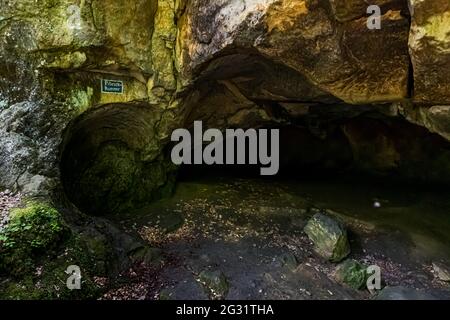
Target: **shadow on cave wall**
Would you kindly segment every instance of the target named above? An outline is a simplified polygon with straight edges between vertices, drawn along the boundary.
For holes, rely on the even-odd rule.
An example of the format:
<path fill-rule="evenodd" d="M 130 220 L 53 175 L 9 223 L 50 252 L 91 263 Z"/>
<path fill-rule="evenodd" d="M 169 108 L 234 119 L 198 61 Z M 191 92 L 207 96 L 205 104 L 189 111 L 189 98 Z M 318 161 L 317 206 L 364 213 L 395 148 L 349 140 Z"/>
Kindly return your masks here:
<path fill-rule="evenodd" d="M 86 113 L 74 121 L 67 130 L 61 157 L 61 177 L 65 191 L 68 197 L 79 209 L 90 214 L 99 215 L 125 211 L 131 208 L 148 203 L 170 192 L 175 179 L 174 168 L 164 157 L 164 152 L 159 151 L 155 134 L 155 118 L 153 110 L 147 105 L 110 104 Z"/>

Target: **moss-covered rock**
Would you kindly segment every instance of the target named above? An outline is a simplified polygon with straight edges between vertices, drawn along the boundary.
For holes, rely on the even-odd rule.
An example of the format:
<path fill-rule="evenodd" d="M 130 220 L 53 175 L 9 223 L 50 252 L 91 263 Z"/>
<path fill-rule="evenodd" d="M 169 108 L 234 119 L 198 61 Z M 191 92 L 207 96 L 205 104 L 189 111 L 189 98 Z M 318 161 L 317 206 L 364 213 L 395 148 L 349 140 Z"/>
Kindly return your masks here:
<path fill-rule="evenodd" d="M 60 244 L 59 254 L 51 255 L 46 254 L 33 260 L 33 270 L 18 277 L 10 277 L 0 285 L 0 299 L 34 299 L 38 300 L 47 299 L 95 299 L 102 293 L 105 288 L 95 282 L 95 277 L 106 277 L 104 264 L 102 262 L 103 259 L 109 259 L 112 257 L 106 257 L 101 254 L 97 256 L 91 252 L 85 242 L 79 238 L 73 237 L 67 242 Z M 70 275 L 67 273 L 68 267 L 74 265 L 80 267 L 81 275 L 81 286 L 80 290 L 70 290 L 67 286 L 67 280 Z"/>
<path fill-rule="evenodd" d="M 68 236 L 69 230 L 64 224 L 60 214 L 56 209 L 45 203 L 35 202 L 31 202 L 24 208 L 16 209 L 11 212 L 11 220 L 4 230 L 0 234 L 0 272 L 14 275 L 18 275 L 29 272 L 33 265 L 34 259 L 40 255 L 44 254 L 48 254 L 57 249 L 58 245 Z"/>
<path fill-rule="evenodd" d="M 317 213 L 310 219 L 304 229 L 305 232 L 314 244 L 314 248 L 317 253 L 323 257 L 333 262 L 338 262 L 344 259 L 350 252 L 350 247 L 347 236 L 347 231 L 342 223 L 322 213 Z"/>
<path fill-rule="evenodd" d="M 337 267 L 336 272 L 336 280 L 341 283 L 347 285 L 352 288 L 358 290 L 362 289 L 366 284 L 368 278 L 367 269 L 364 265 L 353 259 L 348 259 L 343 262 Z"/>
<path fill-rule="evenodd" d="M 48 203 L 39 201 L 31 201 L 23 208 L 14 209 L 11 214 L 11 221 L 0 234 L 0 276 L 2 280 L 0 286 L 0 299 L 77 299 L 96 298 L 104 288 L 94 282 L 96 277 L 107 277 L 109 272 L 109 266 L 114 263 L 114 255 L 109 241 L 104 234 L 96 232 L 89 232 L 89 227 L 78 234 L 73 233 L 58 210 Z M 66 271 L 68 266 L 77 265 L 81 271 L 81 290 L 69 290 L 66 282 L 69 276 Z"/>

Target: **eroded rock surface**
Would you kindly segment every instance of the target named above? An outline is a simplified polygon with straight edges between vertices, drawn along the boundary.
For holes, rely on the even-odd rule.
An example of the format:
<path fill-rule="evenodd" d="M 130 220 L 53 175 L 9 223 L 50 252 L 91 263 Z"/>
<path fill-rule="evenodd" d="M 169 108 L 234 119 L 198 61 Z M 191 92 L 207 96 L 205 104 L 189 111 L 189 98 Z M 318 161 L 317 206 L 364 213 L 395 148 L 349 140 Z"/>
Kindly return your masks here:
<path fill-rule="evenodd" d="M 348 21 L 339 22 L 325 1 L 293 1 L 289 0 L 277 1 L 266 0 L 254 1 L 224 1 L 212 3 L 198 0 L 190 3 L 182 20 L 179 38 L 181 59 L 179 63 L 184 78 L 190 79 L 195 76 L 216 56 L 228 55 L 233 52 L 256 52 L 297 72 L 296 78 L 301 79 L 304 87 L 312 86 L 348 103 L 367 103 L 407 98 L 407 85 L 409 60 L 407 47 L 408 25 L 407 18 L 402 15 L 401 9 L 386 11 L 382 19 L 384 28 L 375 32 L 367 28 L 367 21 L 363 13 Z M 299 99 L 307 100 L 314 97 L 302 95 Z M 342 4 L 334 1 L 334 8 L 341 8 Z"/>
<path fill-rule="evenodd" d="M 313 139 L 298 139 L 299 143 L 327 145 L 336 135 L 345 147 L 344 159 L 352 158 L 361 163 L 360 168 L 384 172 L 393 169 L 409 173 L 423 171 L 408 166 L 403 170 L 403 163 L 426 163 L 422 141 L 411 151 L 401 148 L 396 128 L 387 135 L 389 139 L 375 138 L 376 148 L 366 148 L 374 139 L 358 124 L 348 124 L 346 120 L 376 114 L 394 126 L 407 120 L 449 140 L 447 124 L 448 86 L 448 2 L 441 1 L 375 0 L 371 1 L 311 0 L 219 0 L 142 0 L 105 2 L 96 0 L 87 0 L 78 5 L 66 0 L 50 1 L 34 1 L 2 0 L 0 17 L 0 186 L 29 194 L 46 193 L 62 184 L 61 177 L 68 177 L 61 169 L 60 162 L 64 151 L 89 164 L 71 167 L 79 178 L 90 176 L 83 184 L 100 191 L 96 201 L 101 202 L 122 194 L 121 202 L 138 205 L 146 194 L 154 194 L 166 184 L 171 171 L 166 153 L 172 129 L 190 126 L 194 120 L 203 120 L 208 127 L 234 127 L 295 126 L 311 135 Z M 68 143 L 77 140 L 74 124 L 96 115 L 96 109 L 106 113 L 105 119 L 114 118 L 116 108 L 127 110 L 140 106 L 142 112 L 119 119 L 117 125 L 104 124 L 101 129 L 89 131 L 102 138 L 86 136 L 89 152 L 80 149 L 68 150 Z M 367 25 L 367 5 L 380 5 L 382 13 L 380 30 L 368 30 Z M 102 93 L 101 79 L 123 81 L 123 94 Z M 431 165 L 444 168 L 435 175 L 446 177 L 446 156 Z M 122 144 L 121 161 L 116 161 L 118 135 Z M 102 209 L 106 212 L 114 211 L 117 205 L 113 203 Z M 122 193 L 130 185 L 147 186 Z M 123 138 L 126 130 L 133 132 L 133 138 Z M 307 154 L 320 154 L 307 146 Z M 445 149 L 440 142 L 436 152 Z M 411 130 L 409 126 L 402 126 L 400 130 Z M 341 159 L 330 159 L 334 163 L 340 163 Z M 124 169 L 123 162 L 133 164 Z M 150 183 L 138 181 L 137 176 Z M 124 182 L 113 185 L 112 180 Z M 117 190 L 106 195 L 111 188 Z"/>
<path fill-rule="evenodd" d="M 450 35 L 450 3 L 445 0 L 428 1 L 418 0 L 410 0 L 410 4 L 412 15 L 412 20 L 410 38 L 409 42 L 411 58 L 414 70 L 414 100 L 419 103 L 426 104 L 450 104 Z"/>
<path fill-rule="evenodd" d="M 175 8 L 171 1 L 152 1 L 146 0 L 105 2 L 101 1 L 83 1 L 80 5 L 67 1 L 6 1 L 1 1 L 0 20 L 0 90 L 0 138 L 2 142 L 0 149 L 0 186 L 22 191 L 30 195 L 46 193 L 61 184 L 59 161 L 65 148 L 63 138 L 72 132 L 70 125 L 79 116 L 89 114 L 92 110 L 107 105 L 114 109 L 115 104 L 128 105 L 140 104 L 143 108 L 141 124 L 123 119 L 122 126 L 142 126 L 131 139 L 123 139 L 126 149 L 136 150 L 136 144 L 141 146 L 138 160 L 134 163 L 139 167 L 162 156 L 163 140 L 169 135 L 173 116 L 168 113 L 167 119 L 164 115 L 176 86 L 163 79 L 170 77 L 166 70 L 167 62 L 161 60 L 167 44 L 175 39 L 169 37 L 166 24 Z M 103 93 L 100 84 L 102 79 L 123 81 L 123 94 Z M 112 169 L 107 179 L 98 171 L 89 185 L 97 187 L 96 178 L 105 187 L 109 178 L 120 180 L 120 175 Z M 102 144 L 108 144 L 121 132 L 112 126 L 101 135 Z M 91 150 L 91 159 L 88 155 L 76 154 L 91 164 L 96 161 L 95 156 L 100 150 Z M 151 82 L 159 90 L 158 100 L 153 99 L 154 93 L 147 84 Z M 129 176 L 133 176 L 140 170 L 131 166 Z M 167 180 L 163 178 L 155 184 L 161 185 L 166 184 Z M 149 173 L 153 180 L 160 177 Z M 110 211 L 107 206 L 102 211 Z M 113 110 L 110 117 L 114 117 Z"/>

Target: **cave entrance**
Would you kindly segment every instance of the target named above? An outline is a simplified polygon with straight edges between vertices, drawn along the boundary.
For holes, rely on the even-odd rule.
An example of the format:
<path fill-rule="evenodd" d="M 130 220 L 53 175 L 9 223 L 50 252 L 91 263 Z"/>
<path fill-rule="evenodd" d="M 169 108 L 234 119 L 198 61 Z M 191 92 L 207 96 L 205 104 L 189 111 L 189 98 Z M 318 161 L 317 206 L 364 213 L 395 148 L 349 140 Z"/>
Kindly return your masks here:
<path fill-rule="evenodd" d="M 78 208 L 87 213 L 97 215 L 128 212 L 151 203 L 155 200 L 171 194 L 176 180 L 185 181 L 204 176 L 212 178 L 223 176 L 246 178 L 260 178 L 260 165 L 185 165 L 177 169 L 170 160 L 171 145 L 160 145 L 160 140 L 155 135 L 156 122 L 158 118 L 148 105 L 133 105 L 113 104 L 94 109 L 75 120 L 66 131 L 61 157 L 61 178 L 67 196 Z M 270 180 L 296 179 L 300 181 L 307 179 L 321 179 L 331 177 L 355 176 L 359 177 L 376 176 L 385 182 L 397 179 L 409 179 L 417 182 L 446 183 L 450 182 L 450 147 L 444 139 L 400 118 L 388 117 L 372 110 L 354 117 L 331 119 L 321 113 L 313 113 L 305 119 L 298 119 L 288 123 L 261 122 L 255 127 L 278 128 L 280 133 L 279 173 L 274 177 L 262 177 Z M 329 108 L 332 112 L 332 107 L 324 106 L 317 109 Z"/>
<path fill-rule="evenodd" d="M 197 68 L 198 77 L 190 95 L 185 104 L 186 111 L 185 126 L 191 130 L 195 121 L 202 121 L 204 129 L 215 128 L 224 132 L 228 129 L 280 129 L 280 170 L 277 177 L 316 173 L 327 174 L 324 172 L 340 171 L 352 162 L 351 148 L 345 136 L 338 127 L 325 124 L 327 132 L 324 138 L 322 128 L 317 128 L 317 119 L 329 122 L 338 107 L 342 107 L 342 102 L 338 99 L 314 85 L 303 75 L 295 70 L 265 57 L 255 50 L 237 51 L 231 49 L 225 53 Z M 261 165 L 219 165 L 207 166 L 189 165 L 181 167 L 179 178 L 183 179 L 191 176 L 214 173 L 219 174 L 243 176 L 259 176 Z M 321 114 L 325 106 L 333 110 L 325 115 Z"/>
<path fill-rule="evenodd" d="M 445 139 L 399 117 L 389 117 L 372 109 L 361 107 L 362 112 L 354 117 L 329 119 L 327 114 L 322 114 L 323 118 L 314 113 L 302 119 L 298 119 L 283 125 L 268 123 L 265 128 L 278 128 L 280 134 L 279 173 L 275 176 L 260 177 L 260 165 L 182 165 L 179 174 L 179 179 L 187 179 L 199 176 L 229 175 L 254 178 L 259 177 L 266 179 L 312 179 L 319 178 L 353 176 L 365 179 L 378 179 L 387 181 L 408 181 L 419 184 L 428 184 L 447 185 L 450 181 L 450 145 Z M 333 107 L 329 105 L 330 113 L 334 114 Z M 321 106 L 319 114 L 328 106 Z M 361 108 L 354 105 L 355 109 Z"/>
<path fill-rule="evenodd" d="M 347 105 L 313 84 L 297 71 L 269 60 L 256 52 L 232 53 L 219 57 L 199 68 L 196 83 L 185 94 L 183 104 L 179 111 L 184 113 L 184 123 L 179 125 L 190 130 L 195 121 L 202 121 L 204 130 L 214 128 L 223 131 L 229 128 L 241 129 L 280 128 L 280 171 L 274 179 L 286 177 L 296 179 L 325 177 L 335 175 L 370 175 L 390 179 L 398 177 L 435 183 L 450 183 L 450 147 L 445 139 L 405 120 L 392 104 L 368 105 Z M 83 211 L 95 215 L 126 212 L 145 205 L 172 192 L 178 170 L 178 179 L 188 179 L 206 175 L 212 177 L 223 175 L 250 177 L 260 176 L 260 165 L 251 166 L 233 165 L 203 166 L 193 165 L 183 166 L 177 170 L 170 160 L 171 146 L 158 137 L 158 122 L 161 118 L 161 111 L 147 104 L 109 104 L 90 110 L 74 121 L 67 130 L 62 149 L 61 164 L 61 177 L 65 191 L 70 200 Z"/>
<path fill-rule="evenodd" d="M 67 197 L 81 210 L 92 215 L 101 215 L 125 211 L 152 201 L 169 191 L 174 180 L 173 167 L 164 160 L 164 156 L 155 140 L 155 123 L 157 119 L 155 112 L 147 105 L 113 104 L 100 107 L 87 112 L 74 121 L 66 131 L 61 158 L 61 178 Z"/>
<path fill-rule="evenodd" d="M 293 126 L 284 126 L 279 129 L 279 172 L 275 175 L 261 175 L 261 168 L 265 167 L 262 163 L 254 164 L 249 164 L 249 139 L 246 140 L 246 154 L 245 164 L 236 164 L 192 165 L 181 165 L 179 172 L 178 179 L 183 180 L 195 179 L 196 177 L 209 176 L 230 176 L 244 178 L 251 178 L 274 179 L 290 177 L 301 177 L 324 176 L 340 172 L 344 172 L 350 168 L 353 160 L 351 147 L 343 133 L 339 130 L 334 130 L 324 139 L 317 137 L 305 128 Z M 224 152 L 223 158 L 227 160 L 228 147 L 223 147 L 222 152 Z M 232 152 L 235 159 L 238 152 L 236 143 Z M 269 155 L 272 152 L 269 144 Z M 192 148 L 191 155 L 196 151 Z"/>
<path fill-rule="evenodd" d="M 399 111 L 398 103 L 363 105 L 350 105 L 336 98 L 296 70 L 265 57 L 258 52 L 250 50 L 238 50 L 231 49 L 198 67 L 193 71 L 197 76 L 190 96 L 184 106 L 186 110 L 185 127 L 189 128 L 197 121 L 202 120 L 204 129 L 215 128 L 223 131 L 228 128 L 240 128 L 245 130 L 249 128 L 280 128 L 280 171 L 278 177 L 326 176 L 341 173 L 359 176 L 365 174 L 393 179 L 401 178 L 434 183 L 450 183 L 450 151 L 448 142 L 441 137 L 405 120 Z M 226 174 L 259 175 L 259 166 L 199 166 L 189 165 L 182 167 L 180 177 L 184 178 L 190 175 L 220 173 Z"/>

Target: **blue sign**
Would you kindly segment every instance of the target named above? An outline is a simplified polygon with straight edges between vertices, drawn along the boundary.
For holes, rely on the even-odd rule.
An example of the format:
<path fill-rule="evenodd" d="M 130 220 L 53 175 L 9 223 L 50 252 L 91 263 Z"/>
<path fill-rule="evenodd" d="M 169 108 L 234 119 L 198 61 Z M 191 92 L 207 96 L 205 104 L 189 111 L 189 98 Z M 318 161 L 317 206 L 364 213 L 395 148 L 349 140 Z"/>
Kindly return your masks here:
<path fill-rule="evenodd" d="M 101 84 L 102 88 L 102 93 L 106 93 L 123 94 L 124 92 L 124 90 L 123 81 L 117 80 L 112 80 L 102 79 Z"/>

